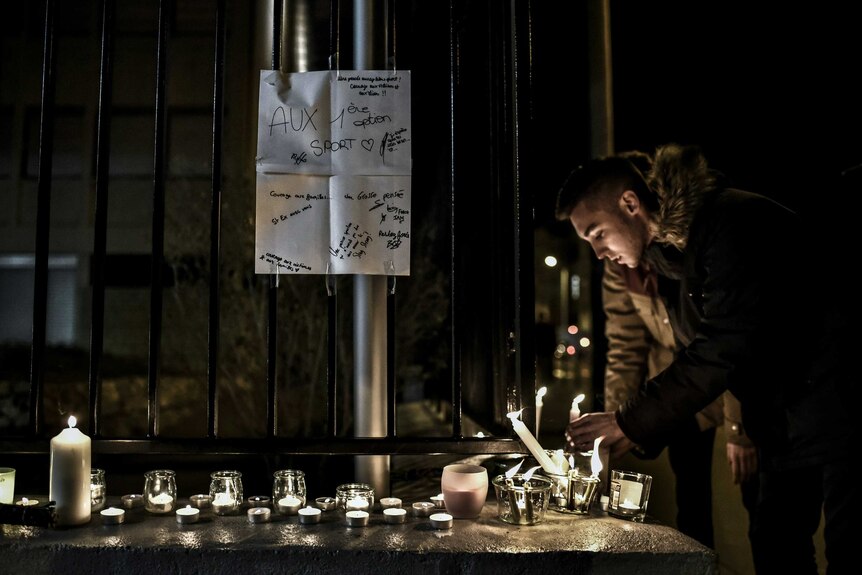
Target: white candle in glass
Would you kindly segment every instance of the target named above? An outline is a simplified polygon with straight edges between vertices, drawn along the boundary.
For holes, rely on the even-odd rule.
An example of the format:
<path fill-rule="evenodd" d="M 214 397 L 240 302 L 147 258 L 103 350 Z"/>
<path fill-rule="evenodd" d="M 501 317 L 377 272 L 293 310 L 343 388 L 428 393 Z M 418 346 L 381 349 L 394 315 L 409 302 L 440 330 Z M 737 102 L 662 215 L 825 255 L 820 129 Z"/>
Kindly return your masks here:
<path fill-rule="evenodd" d="M 527 448 L 536 459 L 546 473 L 557 474 L 561 474 L 561 470 L 556 466 L 523 422 L 519 419 L 520 411 L 507 414 L 512 423 L 514 430 Z"/>
<path fill-rule="evenodd" d="M 212 507 L 214 512 L 218 514 L 233 511 L 237 506 L 237 501 L 231 494 L 224 492 L 220 493 L 216 493 L 212 501 Z"/>
<path fill-rule="evenodd" d="M 50 443 L 50 459 L 49 500 L 55 501 L 56 524 L 60 526 L 82 525 L 89 522 L 91 517 L 90 484 L 91 452 L 91 439 L 76 428 L 76 417 L 70 416 L 68 422 L 69 426 L 52 439 Z"/>
<path fill-rule="evenodd" d="M 365 498 L 359 497 L 355 497 L 346 501 L 345 505 L 346 511 L 366 511 L 369 506 L 368 502 Z"/>

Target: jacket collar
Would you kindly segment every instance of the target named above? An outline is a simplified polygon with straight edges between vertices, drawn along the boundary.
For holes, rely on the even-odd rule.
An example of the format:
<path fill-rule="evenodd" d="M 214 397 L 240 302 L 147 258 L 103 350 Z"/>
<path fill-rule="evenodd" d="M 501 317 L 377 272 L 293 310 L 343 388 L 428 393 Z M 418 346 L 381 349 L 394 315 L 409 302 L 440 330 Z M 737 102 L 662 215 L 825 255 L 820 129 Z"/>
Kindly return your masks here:
<path fill-rule="evenodd" d="M 652 168 L 647 178 L 648 185 L 659 197 L 659 208 L 651 223 L 654 242 L 663 246 L 672 246 L 681 251 L 685 249 L 688 242 L 691 224 L 695 215 L 707 199 L 718 188 L 718 175 L 708 168 L 706 160 L 698 148 L 673 144 L 657 148 Z"/>

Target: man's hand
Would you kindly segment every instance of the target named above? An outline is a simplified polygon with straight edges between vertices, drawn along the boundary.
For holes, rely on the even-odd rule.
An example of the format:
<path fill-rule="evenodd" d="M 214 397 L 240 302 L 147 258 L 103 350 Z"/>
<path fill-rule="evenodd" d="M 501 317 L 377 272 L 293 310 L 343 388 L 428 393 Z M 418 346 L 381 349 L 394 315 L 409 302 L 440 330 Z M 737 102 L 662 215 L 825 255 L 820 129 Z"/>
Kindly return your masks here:
<path fill-rule="evenodd" d="M 593 448 L 594 440 L 603 435 L 602 446 L 609 448 L 611 456 L 618 457 L 634 447 L 634 443 L 625 436 L 617 423 L 614 412 L 600 412 L 596 413 L 588 413 L 569 423 L 565 436 L 570 449 L 581 451 L 587 451 Z"/>
<path fill-rule="evenodd" d="M 757 452 L 755 447 L 748 447 L 738 445 L 728 442 L 726 447 L 727 459 L 730 466 L 734 484 L 739 484 L 747 481 L 753 477 L 757 472 Z"/>

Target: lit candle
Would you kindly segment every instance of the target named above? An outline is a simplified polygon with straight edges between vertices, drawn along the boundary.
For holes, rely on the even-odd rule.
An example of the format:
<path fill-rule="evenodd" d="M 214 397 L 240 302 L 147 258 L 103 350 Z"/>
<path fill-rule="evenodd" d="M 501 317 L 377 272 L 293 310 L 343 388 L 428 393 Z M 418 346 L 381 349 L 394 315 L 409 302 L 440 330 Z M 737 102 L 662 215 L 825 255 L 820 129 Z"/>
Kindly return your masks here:
<path fill-rule="evenodd" d="M 271 514 L 271 510 L 267 507 L 258 507 L 247 510 L 247 518 L 250 523 L 264 523 L 270 521 Z"/>
<path fill-rule="evenodd" d="M 585 399 L 585 395 L 582 393 L 574 397 L 572 403 L 569 416 L 570 422 L 574 421 L 580 417 L 579 403 Z"/>
<path fill-rule="evenodd" d="M 100 513 L 103 525 L 118 525 L 124 523 L 125 519 L 125 510 L 113 507 L 106 508 L 108 509 L 103 509 Z"/>
<path fill-rule="evenodd" d="M 174 503 L 174 498 L 167 493 L 161 493 L 157 495 L 149 497 L 150 507 L 154 512 L 161 513 L 166 513 L 172 510 Z"/>
<path fill-rule="evenodd" d="M 407 511 L 408 510 L 398 507 L 399 508 L 391 507 L 383 510 L 384 519 L 386 523 L 391 524 L 397 524 L 404 523 L 406 519 Z"/>
<path fill-rule="evenodd" d="M 257 495 L 259 496 L 252 496 L 247 499 L 249 506 L 253 508 L 256 507 L 271 507 L 271 498 L 268 496 Z"/>
<path fill-rule="evenodd" d="M 434 503 L 435 507 L 439 509 L 445 509 L 444 497 L 442 493 L 435 496 L 430 497 L 431 502 Z"/>
<path fill-rule="evenodd" d="M 535 403 L 536 411 L 536 437 L 539 437 L 541 416 L 542 415 L 543 401 L 543 397 L 547 392 L 547 388 L 543 385 L 538 391 L 536 395 Z"/>
<path fill-rule="evenodd" d="M 235 498 L 228 493 L 223 492 L 221 493 L 216 493 L 213 499 L 212 504 L 213 511 L 218 514 L 225 514 L 234 511 L 237 507 L 237 502 Z"/>
<path fill-rule="evenodd" d="M 453 525 L 453 518 L 451 514 L 445 513 L 435 513 L 429 517 L 432 527 L 439 529 L 451 529 Z"/>
<path fill-rule="evenodd" d="M 322 512 L 319 508 L 308 506 L 304 508 L 298 510 L 299 518 L 299 522 L 302 524 L 314 524 L 319 523 Z"/>
<path fill-rule="evenodd" d="M 302 502 L 300 499 L 294 496 L 287 496 L 279 500 L 277 504 L 279 513 L 286 515 L 296 515 L 300 509 Z"/>
<path fill-rule="evenodd" d="M 365 498 L 359 497 L 355 497 L 346 501 L 345 505 L 346 511 L 366 511 L 369 506 L 368 502 Z"/>
<path fill-rule="evenodd" d="M 208 494 L 196 494 L 191 496 L 189 500 L 192 507 L 205 511 L 209 510 L 212 506 L 212 502 L 213 498 Z"/>
<path fill-rule="evenodd" d="M 402 500 L 400 498 L 392 497 L 385 497 L 380 499 L 380 504 L 382 509 L 384 510 L 392 508 L 400 508 L 402 504 Z"/>
<path fill-rule="evenodd" d="M 198 521 L 200 514 L 200 509 L 187 505 L 186 507 L 177 509 L 175 514 L 177 523 L 182 524 L 188 524 L 195 523 Z"/>
<path fill-rule="evenodd" d="M 330 511 L 335 509 L 337 502 L 336 498 L 330 497 L 319 497 L 315 499 L 315 505 L 323 511 Z"/>
<path fill-rule="evenodd" d="M 34 506 L 39 504 L 39 501 L 35 499 L 29 499 L 23 496 L 21 500 L 15 502 L 16 505 L 27 507 L 30 506 Z"/>
<path fill-rule="evenodd" d="M 144 500 L 142 494 L 128 494 L 121 497 L 122 504 L 125 509 L 130 509 L 140 508 L 144 506 Z"/>
<path fill-rule="evenodd" d="M 365 527 L 368 523 L 369 517 L 369 513 L 365 511 L 359 510 L 352 510 L 346 512 L 346 522 L 349 527 Z"/>
<path fill-rule="evenodd" d="M 519 419 L 520 411 L 507 414 L 512 423 L 514 429 L 524 444 L 536 459 L 546 473 L 557 474 L 561 474 L 561 470 L 556 466 L 523 422 Z"/>
<path fill-rule="evenodd" d="M 50 443 L 50 479 L 49 500 L 55 501 L 56 524 L 60 526 L 82 525 L 90 521 L 91 513 L 90 489 L 91 439 L 75 428 L 76 418 L 70 415 L 68 422 L 69 426 L 52 439 Z"/>
<path fill-rule="evenodd" d="M 15 473 L 15 468 L 4 467 L 0 467 L 0 503 L 9 504 L 13 503 L 14 497 Z"/>

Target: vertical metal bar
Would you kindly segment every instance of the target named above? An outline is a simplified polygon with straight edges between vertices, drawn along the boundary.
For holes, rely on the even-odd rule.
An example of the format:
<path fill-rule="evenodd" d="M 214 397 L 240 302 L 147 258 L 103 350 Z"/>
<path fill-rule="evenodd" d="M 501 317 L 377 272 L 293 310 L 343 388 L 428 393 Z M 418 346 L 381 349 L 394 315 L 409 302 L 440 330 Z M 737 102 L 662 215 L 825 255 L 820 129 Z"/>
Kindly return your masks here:
<path fill-rule="evenodd" d="M 387 437 L 395 437 L 397 433 L 396 374 L 395 339 L 396 295 L 395 291 L 396 283 L 396 276 L 388 276 L 387 297 L 387 328 L 386 332 L 387 342 L 387 403 L 386 407 L 387 417 Z"/>
<path fill-rule="evenodd" d="M 456 24 L 456 0 L 450 0 L 449 12 L 450 16 L 449 26 L 450 30 L 450 99 L 449 103 L 450 133 L 450 167 L 449 182 L 450 188 L 451 246 L 451 276 L 450 295 L 452 303 L 452 421 L 453 437 L 458 438 L 462 437 L 462 385 L 460 340 L 461 341 L 460 313 L 462 296 L 458 293 L 460 277 L 458 266 L 460 247 L 457 241 L 458 236 L 456 232 L 459 221 L 456 208 L 456 167 L 455 116 L 456 111 L 455 100 L 459 71 L 459 43 Z"/>
<path fill-rule="evenodd" d="M 159 8 L 155 108 L 153 193 L 151 286 L 148 376 L 148 435 L 155 438 L 158 434 L 158 386 L 160 375 L 160 349 L 162 325 L 163 297 L 164 235 L 165 212 L 166 122 L 166 90 L 167 60 L 170 20 L 173 10 L 173 0 L 160 0 Z"/>
<path fill-rule="evenodd" d="M 327 299 L 328 305 L 327 314 L 328 320 L 327 343 L 327 392 L 328 426 L 329 435 L 335 437 L 338 432 L 337 375 L 337 323 L 338 315 L 337 284 L 335 275 L 328 275 L 326 279 L 327 283 Z M 331 0 L 330 5 L 329 69 L 339 69 L 339 26 L 340 4 L 339 0 Z"/>
<path fill-rule="evenodd" d="M 340 29 L 339 25 L 340 5 L 340 0 L 330 0 L 330 18 L 329 69 L 340 69 Z"/>
<path fill-rule="evenodd" d="M 42 391 L 44 383 L 48 284 L 48 265 L 54 129 L 55 64 L 54 41 L 54 0 L 46 0 L 45 8 L 42 81 L 39 145 L 39 169 L 37 199 L 34 293 L 31 354 L 30 430 L 33 435 L 39 435 L 42 430 L 43 411 L 42 406 Z"/>
<path fill-rule="evenodd" d="M 220 216 L 222 189 L 223 125 L 224 109 L 224 78 L 226 25 L 225 8 L 225 0 L 217 0 L 216 11 L 213 99 L 212 181 L 211 196 L 210 278 L 210 290 L 208 336 L 207 410 L 207 437 L 215 438 L 218 432 L 218 406 L 217 385 L 220 333 Z"/>
<path fill-rule="evenodd" d="M 334 437 L 338 434 L 337 419 L 338 406 L 337 401 L 337 319 L 337 284 L 335 275 L 328 275 L 326 279 L 327 283 L 327 299 L 328 305 L 327 314 L 328 322 L 327 345 L 327 395 L 328 427 L 329 435 Z"/>
<path fill-rule="evenodd" d="M 102 397 L 102 367 L 104 332 L 106 236 L 107 222 L 109 179 L 113 62 L 113 27 L 115 4 L 114 0 L 102 0 L 99 92 L 96 161 L 96 185 L 92 285 L 92 307 L 90 341 L 89 392 L 90 426 L 91 435 L 98 438 L 101 434 L 100 420 Z"/>
<path fill-rule="evenodd" d="M 276 415 L 277 405 L 277 359 L 278 279 L 278 274 L 270 274 L 269 279 L 267 317 L 267 421 L 267 437 L 273 437 L 277 435 L 277 419 Z M 281 60 L 283 0 L 274 0 L 273 5 L 272 67 L 273 70 L 280 70 Z"/>

